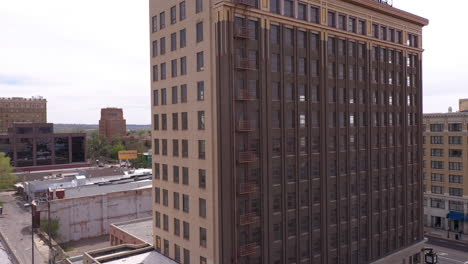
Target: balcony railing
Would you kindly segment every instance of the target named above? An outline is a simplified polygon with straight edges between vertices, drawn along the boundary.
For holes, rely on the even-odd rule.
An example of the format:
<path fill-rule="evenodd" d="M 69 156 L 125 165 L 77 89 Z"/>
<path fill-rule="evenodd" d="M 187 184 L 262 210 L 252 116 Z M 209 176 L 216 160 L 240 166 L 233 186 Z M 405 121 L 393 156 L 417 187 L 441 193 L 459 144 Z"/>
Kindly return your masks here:
<path fill-rule="evenodd" d="M 248 58 L 237 57 L 236 60 L 236 66 L 238 69 L 249 70 L 257 70 L 257 64 L 256 60 Z"/>
<path fill-rule="evenodd" d="M 240 246 L 239 253 L 240 256 L 247 256 L 252 255 L 256 253 L 257 243 L 254 242 L 246 245 Z"/>
<path fill-rule="evenodd" d="M 238 90 L 237 91 L 237 99 L 240 100 L 256 100 L 257 98 L 255 91 L 254 91 L 247 89 L 240 89 Z"/>
<path fill-rule="evenodd" d="M 244 132 L 248 132 L 256 130 L 255 129 L 255 122 L 251 120 L 242 121 L 238 121 L 237 127 L 238 131 Z"/>
<path fill-rule="evenodd" d="M 238 159 L 239 163 L 243 163 L 252 162 L 256 160 L 257 158 L 257 153 L 255 152 L 239 152 L 238 157 Z"/>
<path fill-rule="evenodd" d="M 257 192 L 258 188 L 258 185 L 256 183 L 252 182 L 253 183 L 241 183 L 239 186 L 239 194 L 248 194 Z"/>
<path fill-rule="evenodd" d="M 239 4 L 244 5 L 250 7 L 256 7 L 256 4 L 257 0 L 234 0 L 232 1 L 236 4 Z"/>
<path fill-rule="evenodd" d="M 246 26 L 238 25 L 236 24 L 234 28 L 234 36 L 240 38 L 250 39 L 254 39 L 255 37 L 254 31 L 248 27 Z"/>
<path fill-rule="evenodd" d="M 240 216 L 240 224 L 241 226 L 253 224 L 258 222 L 259 220 L 259 218 L 255 212 L 251 212 L 253 213 L 250 213 L 243 215 Z"/>

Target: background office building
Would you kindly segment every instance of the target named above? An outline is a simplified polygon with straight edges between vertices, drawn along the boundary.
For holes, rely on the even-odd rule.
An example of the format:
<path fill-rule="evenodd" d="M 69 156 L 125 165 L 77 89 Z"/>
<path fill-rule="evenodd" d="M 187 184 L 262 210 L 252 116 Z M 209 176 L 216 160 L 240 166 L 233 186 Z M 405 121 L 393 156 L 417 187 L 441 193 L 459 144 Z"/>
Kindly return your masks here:
<path fill-rule="evenodd" d="M 323 1 L 269 0 L 209 0 L 177 1 L 151 0 L 150 4 L 154 183 L 154 245 L 157 250 L 181 263 L 249 264 L 316 263 L 418 263 L 423 245 L 422 142 L 422 86 L 421 81 L 422 27 L 428 24 L 427 20 L 376 1 L 367 0 Z"/>
<path fill-rule="evenodd" d="M 123 116 L 123 110 L 119 108 L 102 108 L 101 111 L 101 118 L 99 121 L 99 130 L 100 134 L 104 135 L 109 139 L 113 138 L 117 138 L 121 137 L 126 136 L 126 121 Z"/>
<path fill-rule="evenodd" d="M 7 156 L 11 158 L 11 164 L 15 167 L 21 168 L 26 167 L 44 166 L 44 168 L 54 165 L 62 165 L 75 163 L 84 163 L 86 160 L 86 133 L 54 133 L 53 128 L 53 124 L 47 123 L 35 123 L 33 124 L 14 124 L 7 135 L 0 135 L 0 152 L 6 153 Z"/>
<path fill-rule="evenodd" d="M 39 96 L 40 97 L 24 98 L 17 97 L 9 98 L 0 98 L 0 134 L 5 134 L 8 132 L 8 128 L 12 127 L 14 123 L 47 123 L 47 100 Z"/>
<path fill-rule="evenodd" d="M 468 234 L 468 162 L 467 158 L 468 148 L 468 107 L 466 98 L 465 100 L 460 100 L 460 108 L 459 112 L 424 114 L 424 172 L 423 170 L 425 191 L 424 198 L 424 222 L 430 233 L 436 229 L 442 231 L 441 235 L 455 239 L 468 239 L 464 234 Z"/>

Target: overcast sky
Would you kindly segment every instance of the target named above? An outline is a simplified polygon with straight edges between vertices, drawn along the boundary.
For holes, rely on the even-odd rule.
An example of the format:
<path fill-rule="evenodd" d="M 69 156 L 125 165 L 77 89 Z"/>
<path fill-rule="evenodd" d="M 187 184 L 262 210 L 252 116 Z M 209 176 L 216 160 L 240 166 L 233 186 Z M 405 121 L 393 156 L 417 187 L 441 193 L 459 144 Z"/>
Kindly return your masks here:
<path fill-rule="evenodd" d="M 46 97 L 48 101 L 48 121 L 56 123 L 98 123 L 101 107 L 122 107 L 128 124 L 150 124 L 150 91 L 148 9 L 148 0 L 0 0 L 0 97 L 10 97 L 14 96 L 29 97 L 37 94 Z M 424 29 L 424 112 L 445 112 L 450 105 L 458 110 L 458 98 L 468 97 L 468 54 L 464 52 L 467 36 L 461 31 L 468 8 L 468 0 L 451 0 L 450 6 L 457 6 L 448 12 L 441 11 L 444 6 L 440 0 L 394 0 L 395 7 L 426 17 L 430 20 L 430 25 Z"/>

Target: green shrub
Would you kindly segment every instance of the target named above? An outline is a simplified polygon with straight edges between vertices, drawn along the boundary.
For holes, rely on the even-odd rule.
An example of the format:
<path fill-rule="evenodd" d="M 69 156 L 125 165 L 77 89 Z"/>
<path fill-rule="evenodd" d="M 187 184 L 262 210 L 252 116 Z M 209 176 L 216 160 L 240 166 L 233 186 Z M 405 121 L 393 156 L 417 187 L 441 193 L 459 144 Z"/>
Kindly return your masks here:
<path fill-rule="evenodd" d="M 60 236 L 58 232 L 59 228 L 59 220 L 55 219 L 51 219 L 50 222 L 50 230 L 49 227 L 49 221 L 47 220 L 41 220 L 40 225 L 40 229 L 45 233 L 49 234 L 49 230 L 51 236 L 54 240 L 58 239 Z"/>

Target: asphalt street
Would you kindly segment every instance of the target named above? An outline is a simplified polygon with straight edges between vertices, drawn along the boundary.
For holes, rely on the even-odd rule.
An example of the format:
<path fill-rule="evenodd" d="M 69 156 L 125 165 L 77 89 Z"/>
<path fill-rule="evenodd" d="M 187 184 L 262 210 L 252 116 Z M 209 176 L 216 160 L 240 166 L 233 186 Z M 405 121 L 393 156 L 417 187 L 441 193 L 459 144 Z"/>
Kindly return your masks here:
<path fill-rule="evenodd" d="M 0 200 L 5 203 L 4 206 L 3 215 L 0 221 L 0 230 L 5 238 L 7 243 L 8 243 L 21 263 L 27 264 L 32 263 L 31 224 L 31 218 L 30 209 L 25 209 L 20 205 L 24 202 L 16 200 L 12 193 L 0 193 Z M 34 263 L 44 263 L 44 259 L 39 253 L 36 246 L 35 249 L 35 259 Z"/>
<path fill-rule="evenodd" d="M 428 239 L 427 248 L 433 248 L 437 254 L 439 259 L 439 264 L 468 264 L 468 244 L 466 243 L 456 241 L 433 237 L 427 237 Z"/>
<path fill-rule="evenodd" d="M 0 241 L 0 264 L 12 264 L 13 262 L 11 260 L 12 256 L 10 256 L 7 252 L 6 248 L 3 244 L 3 241 Z"/>

